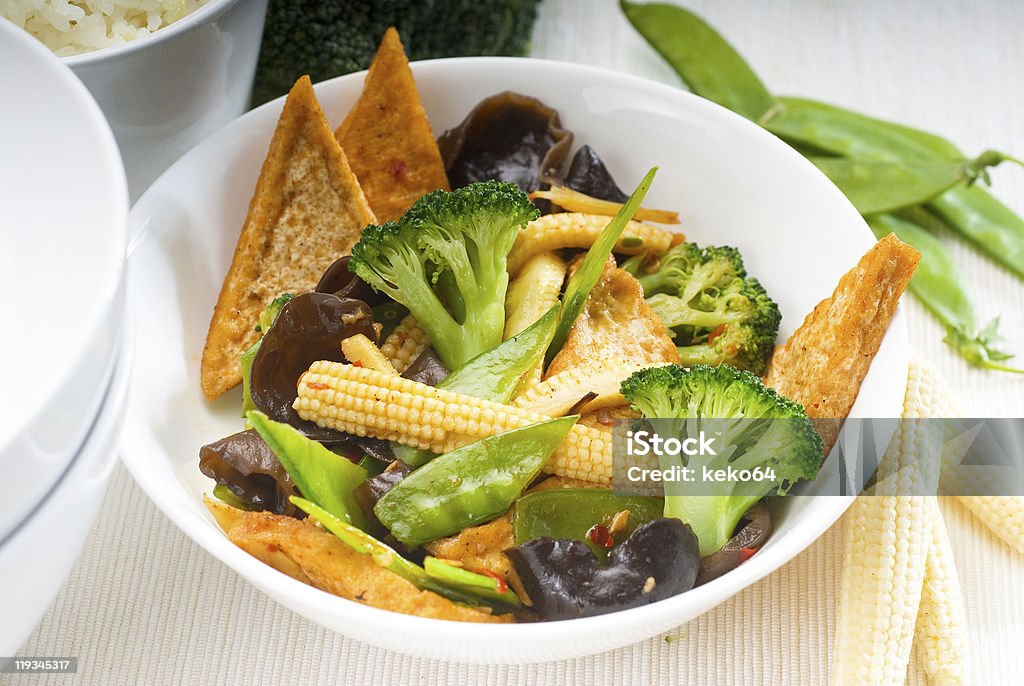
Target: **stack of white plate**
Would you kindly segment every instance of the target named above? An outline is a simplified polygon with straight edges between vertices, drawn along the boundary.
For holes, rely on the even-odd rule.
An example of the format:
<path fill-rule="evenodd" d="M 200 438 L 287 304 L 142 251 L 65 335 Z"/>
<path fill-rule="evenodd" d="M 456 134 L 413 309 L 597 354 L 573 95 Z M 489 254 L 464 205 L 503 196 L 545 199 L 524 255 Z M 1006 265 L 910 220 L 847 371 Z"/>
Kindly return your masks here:
<path fill-rule="evenodd" d="M 113 136 L 95 101 L 68 68 L 45 47 L 19 29 L 0 20 L 0 169 L 0 436 L 0 470 L 4 484 L 0 505 L 0 657 L 14 655 L 58 592 L 84 542 L 116 459 L 115 442 L 122 418 L 128 369 L 124 288 L 128 198 L 124 171 Z"/>

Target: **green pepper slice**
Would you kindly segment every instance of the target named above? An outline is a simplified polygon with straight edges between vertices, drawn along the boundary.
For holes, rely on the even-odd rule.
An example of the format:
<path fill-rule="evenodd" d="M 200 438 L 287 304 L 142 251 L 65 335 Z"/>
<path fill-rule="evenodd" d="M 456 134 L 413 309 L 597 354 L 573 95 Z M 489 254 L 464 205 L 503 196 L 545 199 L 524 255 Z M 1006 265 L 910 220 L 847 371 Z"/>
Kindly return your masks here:
<path fill-rule="evenodd" d="M 616 514 L 623 511 L 629 511 L 626 527 L 613 535 L 616 542 L 625 540 L 638 526 L 663 516 L 664 500 L 656 497 L 620 494 L 604 489 L 594 488 L 568 488 L 537 491 L 517 500 L 513 513 L 513 526 L 516 546 L 541 537 L 547 537 L 558 540 L 570 539 L 585 542 L 600 560 L 607 558 L 610 548 L 596 542 L 588 533 L 597 525 L 608 526 Z"/>

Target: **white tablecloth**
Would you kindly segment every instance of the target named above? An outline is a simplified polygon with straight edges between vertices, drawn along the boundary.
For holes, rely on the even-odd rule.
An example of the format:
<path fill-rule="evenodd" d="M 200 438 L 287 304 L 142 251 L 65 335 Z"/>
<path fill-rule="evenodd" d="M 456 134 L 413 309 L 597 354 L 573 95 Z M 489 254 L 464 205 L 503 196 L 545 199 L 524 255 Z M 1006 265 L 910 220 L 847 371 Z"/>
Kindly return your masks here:
<path fill-rule="evenodd" d="M 20 655 L 78 655 L 78 675 L 0 675 L 0 683 L 33 684 L 450 684 L 825 684 L 833 634 L 842 522 L 783 569 L 670 635 L 607 654 L 564 662 L 522 667 L 482 667 L 442 664 L 374 649 L 327 632 L 269 601 L 183 536 L 148 501 L 123 469 L 118 470 L 85 551 L 65 588 Z M 811 96 L 942 132 L 971 152 L 994 146 L 1024 156 L 1024 81 L 1018 73 L 1024 61 L 1024 2 L 956 0 L 846 3 L 821 0 L 734 0 L 686 2 L 726 34 L 775 92 Z M 945 507 L 968 605 L 976 685 L 1024 684 L 1024 556 L 1009 551 L 955 502 Z M 676 77 L 637 36 L 612 1 L 545 0 L 535 34 L 534 56 L 595 64 L 678 84 Z M 975 416 L 1024 416 L 1024 378 L 971 370 L 941 344 L 941 330 L 913 301 L 907 303 L 912 346 L 940 366 L 968 414 Z M 1024 286 L 960 243 L 950 241 L 954 255 L 974 286 L 980 320 L 1001 313 L 1009 347 L 1024 351 Z M 993 173 L 997 195 L 1024 213 L 1024 171 L 1000 168 Z M 914 667 L 909 683 L 923 684 Z"/>

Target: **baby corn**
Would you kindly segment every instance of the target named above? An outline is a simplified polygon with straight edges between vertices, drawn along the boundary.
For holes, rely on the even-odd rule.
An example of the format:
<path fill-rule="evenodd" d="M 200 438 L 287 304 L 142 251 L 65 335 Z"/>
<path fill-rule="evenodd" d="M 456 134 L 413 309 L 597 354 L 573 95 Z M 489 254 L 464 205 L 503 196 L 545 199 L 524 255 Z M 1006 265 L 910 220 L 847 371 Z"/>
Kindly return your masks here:
<path fill-rule="evenodd" d="M 542 252 L 529 259 L 518 275 L 512 279 L 507 292 L 505 305 L 506 315 L 504 338 L 509 339 L 534 323 L 558 302 L 568 266 L 555 252 Z M 523 379 L 518 390 L 519 394 L 541 382 L 543 364 L 541 360 Z"/>
<path fill-rule="evenodd" d="M 904 417 L 880 463 L 876 493 L 858 497 L 846 515 L 844 558 L 831 684 L 835 686 L 902 686 L 905 680 L 921 598 L 927 557 L 932 535 L 928 496 L 906 494 L 935 492 L 936 483 L 921 483 L 923 473 L 937 480 L 938 470 L 929 466 L 940 460 L 943 438 L 942 428 L 937 422 L 912 421 L 925 411 L 921 377 L 912 372 L 908 380 Z M 921 470 L 922 460 L 930 467 Z"/>
<path fill-rule="evenodd" d="M 341 348 L 344 355 L 349 361 L 372 369 L 391 374 L 398 374 L 389 360 L 373 342 L 363 334 L 357 334 L 341 341 Z"/>
<path fill-rule="evenodd" d="M 579 213 L 559 213 L 542 216 L 522 229 L 508 258 L 507 265 L 510 274 L 517 275 L 530 258 L 539 253 L 568 248 L 589 248 L 611 220 L 608 216 Z M 681 233 L 666 230 L 631 219 L 627 225 L 614 249 L 615 253 L 661 255 L 668 251 L 670 247 L 685 240 Z"/>
<path fill-rule="evenodd" d="M 381 351 L 388 359 L 396 371 L 401 375 L 411 364 L 430 344 L 429 338 L 412 315 L 407 315 L 396 327 L 381 346 Z"/>
<path fill-rule="evenodd" d="M 506 315 L 504 338 L 507 339 L 519 333 L 535 322 L 553 306 L 558 300 L 566 274 L 566 263 L 555 252 L 543 252 L 535 255 L 526 262 L 518 276 L 512 279 L 507 291 L 505 307 Z"/>
<path fill-rule="evenodd" d="M 960 501 L 981 521 L 1006 543 L 1024 555 L 1024 496 L 1005 496 L 989 495 L 987 496 L 959 496 Z"/>
<path fill-rule="evenodd" d="M 936 498 L 927 498 L 927 506 L 932 535 L 927 555 L 924 584 L 915 632 L 915 640 L 930 686 L 964 686 L 969 683 L 969 644 L 967 632 L 965 607 L 949 538 Z"/>
<path fill-rule="evenodd" d="M 550 416 L 562 416 L 583 398 L 591 393 L 597 394 L 584 406 L 587 412 L 623 405 L 625 401 L 619 390 L 622 381 L 643 366 L 618 360 L 601 360 L 592 365 L 572 367 L 549 377 L 517 396 L 513 402 L 514 406 Z"/>
<path fill-rule="evenodd" d="M 433 387 L 371 369 L 327 361 L 317 361 L 300 378 L 294 406 L 300 417 L 322 426 L 361 436 L 369 436 L 439 453 L 445 453 L 482 438 L 547 420 L 544 415 Z M 545 466 L 545 472 L 571 478 L 606 484 L 612 481 L 612 457 L 610 432 L 579 425 L 573 428 Z"/>

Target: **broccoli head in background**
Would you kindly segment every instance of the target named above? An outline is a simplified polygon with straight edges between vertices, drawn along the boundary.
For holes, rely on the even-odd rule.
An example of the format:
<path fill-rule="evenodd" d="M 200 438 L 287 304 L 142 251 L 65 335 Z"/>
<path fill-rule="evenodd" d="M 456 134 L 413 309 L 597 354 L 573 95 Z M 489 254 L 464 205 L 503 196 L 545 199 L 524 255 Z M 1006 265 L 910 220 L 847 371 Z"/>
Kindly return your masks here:
<path fill-rule="evenodd" d="M 270 0 L 254 85 L 253 104 L 260 104 L 285 93 L 301 75 L 309 74 L 313 82 L 368 68 L 385 30 L 392 25 L 398 29 L 410 60 L 476 55 L 524 55 L 527 51 L 539 0 Z"/>
<path fill-rule="evenodd" d="M 644 266 L 644 258 L 638 256 L 626 261 L 622 267 L 635 275 L 643 287 L 650 307 L 670 330 L 677 344 L 681 363 L 686 366 L 697 364 L 717 365 L 727 364 L 759 374 L 763 372 L 773 351 L 781 318 L 779 308 L 756 279 L 747 276 L 741 255 L 735 248 L 724 246 L 700 247 L 692 243 L 683 243 L 673 248 L 660 259 L 655 270 L 648 273 Z"/>
<path fill-rule="evenodd" d="M 399 221 L 365 228 L 361 239 L 353 248 L 349 268 L 372 287 L 407 307 L 426 333 L 443 363 L 452 369 L 501 343 L 505 317 L 504 302 L 508 283 L 507 258 L 521 228 L 540 214 L 524 193 L 512 183 L 489 181 L 469 185 L 453 191 L 434 191 L 421 198 Z"/>
<path fill-rule="evenodd" d="M 698 438 L 702 431 L 714 436 L 715 454 L 698 454 L 685 457 L 685 466 L 697 469 L 695 480 L 675 482 L 665 501 L 665 516 L 677 518 L 690 525 L 698 537 L 702 558 L 717 551 L 731 538 L 744 513 L 762 498 L 774 491 L 783 496 L 792 484 L 801 479 L 812 479 L 817 475 L 823 456 L 823 443 L 801 405 L 781 396 L 765 386 L 755 374 L 725 365 L 714 367 L 695 365 L 688 370 L 677 364 L 640 370 L 629 377 L 620 385 L 622 394 L 645 418 L 666 420 L 672 437 Z M 745 481 L 707 481 L 702 478 L 705 469 L 761 470 L 766 479 Z M 663 425 L 658 428 L 662 438 L 669 438 Z"/>

